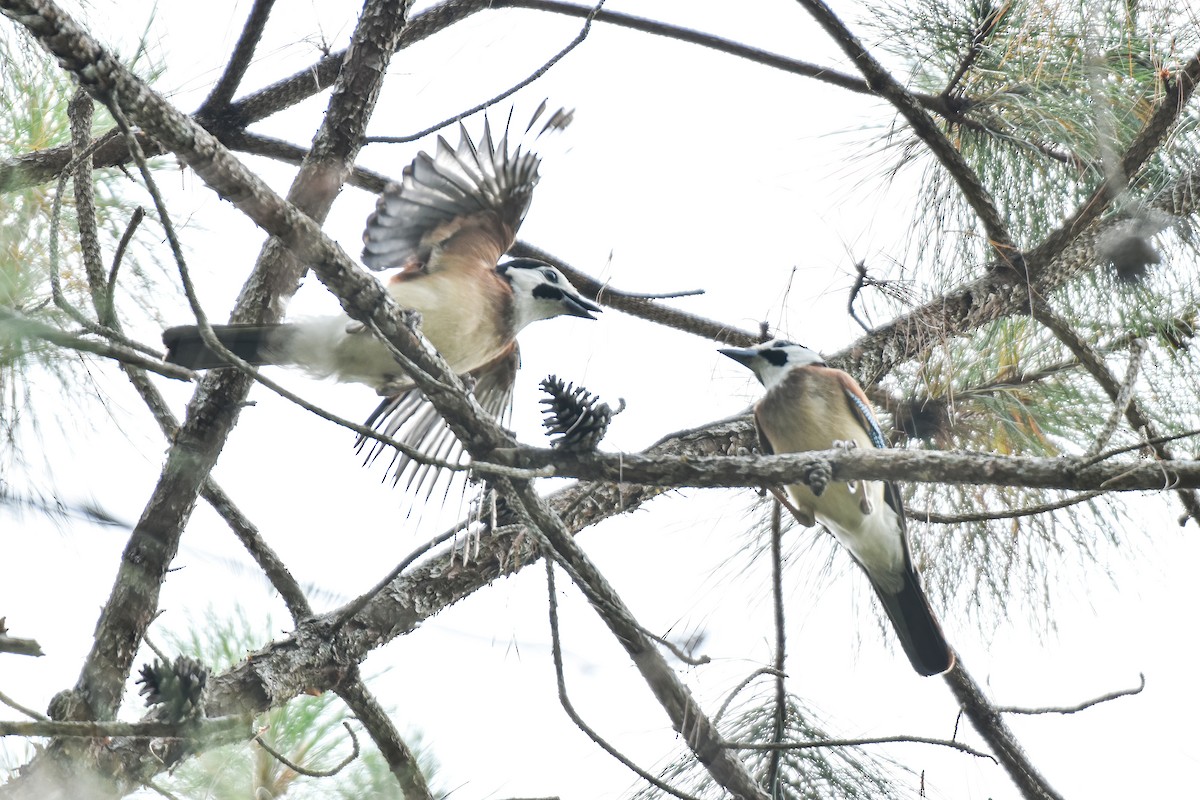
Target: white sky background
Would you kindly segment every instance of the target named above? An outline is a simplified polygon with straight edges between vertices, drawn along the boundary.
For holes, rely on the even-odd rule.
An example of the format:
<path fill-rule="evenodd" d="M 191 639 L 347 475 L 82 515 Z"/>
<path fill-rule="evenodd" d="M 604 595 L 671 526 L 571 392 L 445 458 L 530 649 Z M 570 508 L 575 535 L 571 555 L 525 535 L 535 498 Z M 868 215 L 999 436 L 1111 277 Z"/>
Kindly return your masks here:
<path fill-rule="evenodd" d="M 861 143 L 894 117 L 881 103 L 696 47 L 598 24 L 585 43 L 516 99 L 519 117 L 544 97 L 577 110 L 574 124 L 546 152 L 543 176 L 521 236 L 621 289 L 650 291 L 704 288 L 705 296 L 672 301 L 683 309 L 753 330 L 763 318 L 789 337 L 831 353 L 859 332 L 844 311 L 854 256 L 882 266 L 903 258 L 902 236 L 912 214 L 912 171 L 890 186 L 869 179 L 886 162 L 862 159 Z M 1113 560 L 1111 582 L 1095 566 L 1066 571 L 1050 598 L 1059 631 L 1036 630 L 1020 612 L 985 637 L 951 609 L 942 615 L 949 636 L 998 704 L 1067 705 L 1148 678 L 1145 692 L 1074 715 L 1008 719 L 1035 762 L 1064 797 L 1174 796 L 1200 769 L 1193 725 L 1200 708 L 1194 688 L 1196 585 L 1189 566 L 1200 561 L 1195 530 L 1177 528 L 1173 500 L 1139 502 L 1130 547 Z M 372 655 L 365 671 L 402 728 L 421 731 L 442 767 L 435 781 L 458 799 L 541 796 L 604 798 L 625 795 L 635 778 L 578 732 L 558 706 L 550 657 L 543 569 L 539 566 L 497 582 Z M 313 603 L 324 611 L 368 587 L 415 546 L 459 517 L 458 508 L 408 521 L 380 467 L 364 471 L 351 447 L 354 435 L 317 419 L 257 387 L 213 474 L 302 581 L 329 591 Z M 685 673 L 706 706 L 714 711 L 729 688 L 772 657 L 769 565 L 746 546 L 747 492 L 692 490 L 590 529 L 579 540 L 650 631 L 681 634 L 702 626 L 712 664 Z M 565 318 L 537 324 L 524 333 L 514 423 L 523 441 L 541 442 L 538 381 L 551 372 L 630 406 L 612 425 L 605 448 L 636 451 L 672 431 L 737 413 L 758 395 L 750 374 L 717 354 L 713 343 L 608 311 L 595 323 Z M 892 638 L 880 636 L 868 585 L 840 555 L 830 577 L 819 572 L 827 546 L 794 546 L 786 575 L 791 690 L 819 710 L 833 735 L 953 735 L 957 711 L 943 681 L 915 676 Z M 0 690 L 37 709 L 75 681 L 128 532 L 79 524 L 66 528 L 5 514 L 0 525 L 0 608 L 14 635 L 37 637 L 47 657 L 0 659 Z M 576 35 L 580 22 L 523 10 L 479 14 L 396 57 L 370 133 L 403 135 L 490 97 L 529 73 Z M 568 685 L 577 710 L 609 740 L 654 772 L 680 745 L 625 654 L 564 576 L 559 578 Z M 105 365 L 94 370 L 113 399 L 116 420 L 65 421 L 66 434 L 46 433 L 56 484 L 66 496 L 94 497 L 123 519 L 136 520 L 157 479 L 165 445 L 136 396 Z M 238 605 L 288 631 L 289 617 L 216 515 L 201 503 L 187 530 L 153 633 L 184 630 L 210 606 L 224 612 Z M 264 237 L 189 172 L 160 171 L 206 307 L 214 320 L 225 317 Z M 162 3 L 151 26 L 151 42 L 168 69 L 160 84 L 183 110 L 193 110 L 216 79 L 250 8 L 242 4 Z M 732 15 L 729 3 L 614 2 L 611 6 L 852 72 L 808 17 L 793 3 L 757 2 Z M 345 46 L 357 3 L 280 3 L 244 89 L 250 91 L 317 60 L 320 35 L 334 48 Z M 877 749 L 925 776 L 930 798 L 1018 797 L 999 766 L 948 750 L 905 743 Z M 150 13 L 150 4 L 96 3 L 87 16 L 91 31 L 127 54 Z M 286 384 L 343 416 L 363 419 L 377 400 L 365 387 L 320 383 L 277 370 Z M 353 256 L 374 197 L 348 187 L 325 228 Z M 254 129 L 307 145 L 328 99 L 325 93 Z M 359 162 L 395 176 L 419 146 L 372 145 Z M 291 307 L 292 313 L 324 313 L 336 304 L 311 276 Z M 163 291 L 163 318 L 173 325 L 190 319 L 181 293 Z M 293 169 L 248 159 L 282 193 Z M 164 380 L 158 381 L 181 415 L 191 387 Z M 155 343 L 159 331 L 148 323 L 137 333 Z M 979 742 L 964 720 L 959 737 Z"/>

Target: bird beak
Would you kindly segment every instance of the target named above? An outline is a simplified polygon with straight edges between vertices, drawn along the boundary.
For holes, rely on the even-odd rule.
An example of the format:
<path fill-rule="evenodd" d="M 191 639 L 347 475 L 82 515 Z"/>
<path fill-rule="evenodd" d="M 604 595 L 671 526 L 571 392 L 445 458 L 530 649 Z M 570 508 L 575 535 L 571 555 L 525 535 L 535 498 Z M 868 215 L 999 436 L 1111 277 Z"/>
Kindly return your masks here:
<path fill-rule="evenodd" d="M 598 313 L 602 311 L 600 306 L 585 298 L 573 293 L 563 293 L 562 302 L 567 309 L 566 313 L 570 315 L 594 320 L 593 312 Z"/>
<path fill-rule="evenodd" d="M 743 348 L 722 348 L 717 351 L 742 365 L 748 367 L 753 359 L 758 356 L 759 352 L 757 349 Z"/>

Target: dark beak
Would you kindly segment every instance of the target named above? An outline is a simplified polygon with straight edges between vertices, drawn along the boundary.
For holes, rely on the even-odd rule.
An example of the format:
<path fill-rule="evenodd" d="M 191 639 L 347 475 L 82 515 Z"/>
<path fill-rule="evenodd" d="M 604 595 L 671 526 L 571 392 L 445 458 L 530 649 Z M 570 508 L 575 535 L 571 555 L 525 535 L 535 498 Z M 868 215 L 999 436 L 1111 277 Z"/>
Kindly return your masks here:
<path fill-rule="evenodd" d="M 722 348 L 717 351 L 742 365 L 748 367 L 751 361 L 759 355 L 758 349 L 740 348 Z"/>
<path fill-rule="evenodd" d="M 570 315 L 594 320 L 593 312 L 598 314 L 602 311 L 601 307 L 591 301 L 576 294 L 563 292 L 562 302 L 567 310 L 566 313 Z"/>

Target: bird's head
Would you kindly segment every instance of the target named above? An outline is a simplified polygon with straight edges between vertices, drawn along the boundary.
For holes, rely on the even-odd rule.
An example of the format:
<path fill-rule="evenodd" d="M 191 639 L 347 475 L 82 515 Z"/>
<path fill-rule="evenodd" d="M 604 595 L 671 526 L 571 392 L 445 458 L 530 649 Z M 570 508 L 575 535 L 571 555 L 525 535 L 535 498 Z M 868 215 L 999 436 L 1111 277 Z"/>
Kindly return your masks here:
<path fill-rule="evenodd" d="M 769 389 L 786 376 L 791 369 L 814 364 L 821 365 L 826 364 L 819 354 L 809 348 L 784 340 L 776 339 L 751 348 L 722 348 L 719 352 L 751 370 L 765 387 Z"/>
<path fill-rule="evenodd" d="M 594 320 L 593 312 L 601 312 L 601 307 L 577 293 L 574 288 L 560 271 L 548 264 L 534 259 L 518 258 L 499 265 L 496 270 L 509 284 L 512 290 L 515 325 L 517 331 L 532 322 L 565 314 Z"/>

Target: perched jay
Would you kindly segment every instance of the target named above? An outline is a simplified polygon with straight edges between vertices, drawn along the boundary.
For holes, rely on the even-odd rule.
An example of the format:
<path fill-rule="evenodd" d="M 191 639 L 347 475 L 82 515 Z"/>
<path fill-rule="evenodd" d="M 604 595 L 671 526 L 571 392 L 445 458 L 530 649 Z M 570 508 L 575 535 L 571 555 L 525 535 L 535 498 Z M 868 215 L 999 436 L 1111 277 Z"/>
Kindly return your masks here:
<path fill-rule="evenodd" d="M 861 566 L 873 586 L 905 652 L 917 673 L 928 676 L 944 672 L 954 665 L 954 657 L 924 593 L 909 550 L 904 513 L 898 488 L 890 482 L 855 481 L 831 483 L 818 496 L 804 483 L 787 486 L 800 520 L 807 527 L 819 522 L 827 528 Z M 724 349 L 720 352 L 752 370 L 767 390 L 753 412 L 762 446 L 765 453 L 785 453 L 859 447 L 886 447 L 886 442 L 861 387 L 846 372 L 828 367 L 817 353 L 800 345 L 778 340 L 749 349 Z"/>
<path fill-rule="evenodd" d="M 557 268 L 526 257 L 497 264 L 515 240 L 539 178 L 540 157 L 518 144 L 509 152 L 508 129 L 496 144 L 487 121 L 478 147 L 461 124 L 461 141 L 456 149 L 439 136 L 434 157 L 422 151 L 403 171 L 401 182 L 387 185 L 366 225 L 362 261 L 372 270 L 399 268 L 387 281 L 388 290 L 399 306 L 421 313 L 421 331 L 455 371 L 471 377 L 476 397 L 485 410 L 499 418 L 508 410 L 519 359 L 516 335 L 529 323 L 565 314 L 590 319 L 601 308 L 578 294 Z M 214 325 L 217 338 L 231 351 L 253 365 L 294 365 L 314 376 L 367 384 L 385 397 L 365 423 L 428 454 L 447 459 L 458 453 L 459 445 L 442 420 L 380 341 L 344 314 L 272 325 Z M 168 361 L 196 370 L 228 366 L 221 356 L 204 345 L 196 326 L 179 326 L 164 331 Z M 532 137 L 528 136 L 546 110 L 543 102 L 525 129 L 527 139 L 566 127 L 573 115 L 564 109 L 551 114 Z M 410 483 L 427 472 L 398 458 L 396 479 L 411 465 Z"/>

